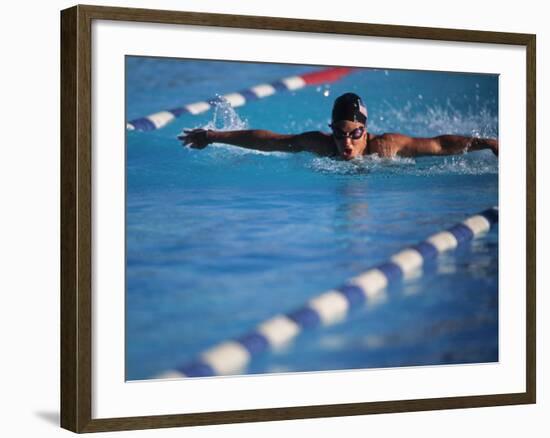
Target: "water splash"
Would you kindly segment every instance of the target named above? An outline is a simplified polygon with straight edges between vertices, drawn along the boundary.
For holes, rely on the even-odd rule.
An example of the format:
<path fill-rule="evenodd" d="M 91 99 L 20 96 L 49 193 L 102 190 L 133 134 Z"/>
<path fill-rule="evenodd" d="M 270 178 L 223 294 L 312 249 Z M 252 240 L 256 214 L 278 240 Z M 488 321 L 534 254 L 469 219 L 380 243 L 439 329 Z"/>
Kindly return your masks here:
<path fill-rule="evenodd" d="M 415 160 L 411 158 L 398 157 L 390 158 L 382 158 L 375 154 L 367 156 L 360 157 L 350 161 L 335 160 L 330 158 L 313 158 L 307 167 L 317 172 L 324 173 L 342 175 L 364 175 L 372 173 L 382 173 L 391 172 L 402 173 L 406 168 L 415 168 Z"/>
<path fill-rule="evenodd" d="M 248 122 L 246 119 L 242 119 L 231 105 L 229 101 L 222 96 L 218 95 L 215 100 L 209 101 L 213 109 L 212 119 L 204 125 L 195 127 L 194 129 L 207 129 L 221 131 L 241 130 L 248 129 Z M 185 127 L 181 134 L 189 128 Z"/>
<path fill-rule="evenodd" d="M 209 103 L 213 106 L 213 116 L 211 121 L 206 124 L 203 128 L 206 129 L 219 130 L 223 131 L 248 129 L 248 122 L 246 119 L 242 119 L 231 105 L 228 100 L 219 95 Z"/>
<path fill-rule="evenodd" d="M 475 109 L 470 106 L 466 111 L 460 110 L 455 107 L 451 99 L 447 99 L 444 105 L 439 104 L 425 105 L 420 98 L 415 102 L 407 101 L 405 105 L 396 106 L 386 100 L 382 108 L 377 111 L 378 118 L 372 118 L 369 122 L 369 131 L 378 133 L 387 132 L 399 132 L 415 136 L 434 136 L 448 134 L 468 135 L 475 137 L 486 137 L 493 138 L 498 137 L 498 116 L 491 111 L 487 105 Z"/>
<path fill-rule="evenodd" d="M 198 129 L 207 129 L 219 131 L 223 131 L 244 130 L 249 129 L 249 124 L 247 119 L 241 118 L 235 109 L 231 105 L 229 101 L 219 94 L 215 99 L 210 101 L 213 110 L 212 115 L 212 119 L 202 126 L 195 127 Z M 265 152 L 240 148 L 236 146 L 214 143 L 207 148 L 209 152 L 205 154 L 216 157 L 222 154 L 226 156 L 228 152 L 236 156 L 244 154 L 268 154 Z"/>
<path fill-rule="evenodd" d="M 440 175 L 469 175 L 498 174 L 498 161 L 488 150 L 469 154 L 444 157 L 428 157 L 412 158 L 404 157 L 382 158 L 375 154 L 348 161 L 342 161 L 329 158 L 314 158 L 305 166 L 311 170 L 321 173 L 340 175 L 378 175 L 382 176 L 399 175 L 409 175 L 425 177 Z"/>
<path fill-rule="evenodd" d="M 429 160 L 429 165 L 421 166 L 417 167 L 415 174 L 421 176 L 426 176 L 450 174 L 461 175 L 476 175 L 489 174 L 498 175 L 498 161 L 491 152 L 487 151 L 477 152 L 466 155 L 466 154 L 454 156 L 440 157 Z"/>

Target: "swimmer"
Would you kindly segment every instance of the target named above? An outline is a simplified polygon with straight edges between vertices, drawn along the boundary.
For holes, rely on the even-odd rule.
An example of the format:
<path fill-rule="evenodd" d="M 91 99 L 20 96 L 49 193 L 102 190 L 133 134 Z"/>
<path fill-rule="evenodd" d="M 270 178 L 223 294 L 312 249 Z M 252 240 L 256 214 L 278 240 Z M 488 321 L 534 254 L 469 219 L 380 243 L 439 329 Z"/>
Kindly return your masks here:
<path fill-rule="evenodd" d="M 346 93 L 336 99 L 333 106 L 330 126 L 332 134 L 314 131 L 297 134 L 280 134 L 265 130 L 220 131 L 199 129 L 185 130 L 178 138 L 186 146 L 196 149 L 202 149 L 212 143 L 222 143 L 267 152 L 275 151 L 288 152 L 310 152 L 322 156 L 339 158 L 349 160 L 366 155 L 375 154 L 381 157 L 392 157 L 396 156 L 409 157 L 432 155 L 447 155 L 458 154 L 485 149 L 489 149 L 498 157 L 498 139 L 480 138 L 456 135 L 444 135 L 428 138 L 416 138 L 397 133 L 386 133 L 378 136 L 367 132 L 367 109 L 360 97 L 353 93 Z"/>

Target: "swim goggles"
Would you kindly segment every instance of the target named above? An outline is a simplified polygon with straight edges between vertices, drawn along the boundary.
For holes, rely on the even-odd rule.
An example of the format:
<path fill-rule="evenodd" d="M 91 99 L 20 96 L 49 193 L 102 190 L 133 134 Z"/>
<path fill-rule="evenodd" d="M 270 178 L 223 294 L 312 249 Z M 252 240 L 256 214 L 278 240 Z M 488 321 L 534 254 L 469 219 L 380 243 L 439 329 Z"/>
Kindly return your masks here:
<path fill-rule="evenodd" d="M 342 130 L 338 128 L 331 125 L 329 125 L 331 128 L 333 132 L 334 137 L 338 139 L 343 139 L 348 137 L 354 140 L 356 140 L 362 137 L 365 131 L 365 127 L 359 127 L 349 132 L 342 131 Z"/>

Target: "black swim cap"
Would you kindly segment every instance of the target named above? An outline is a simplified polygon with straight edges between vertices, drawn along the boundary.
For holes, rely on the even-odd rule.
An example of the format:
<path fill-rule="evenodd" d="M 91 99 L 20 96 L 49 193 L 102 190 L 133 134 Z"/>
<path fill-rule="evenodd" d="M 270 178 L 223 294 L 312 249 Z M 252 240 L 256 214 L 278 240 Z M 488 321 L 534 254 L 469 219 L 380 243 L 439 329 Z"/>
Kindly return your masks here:
<path fill-rule="evenodd" d="M 367 117 L 367 110 L 360 97 L 353 93 L 346 93 L 336 98 L 332 111 L 332 122 L 343 120 L 358 122 L 366 125 Z"/>

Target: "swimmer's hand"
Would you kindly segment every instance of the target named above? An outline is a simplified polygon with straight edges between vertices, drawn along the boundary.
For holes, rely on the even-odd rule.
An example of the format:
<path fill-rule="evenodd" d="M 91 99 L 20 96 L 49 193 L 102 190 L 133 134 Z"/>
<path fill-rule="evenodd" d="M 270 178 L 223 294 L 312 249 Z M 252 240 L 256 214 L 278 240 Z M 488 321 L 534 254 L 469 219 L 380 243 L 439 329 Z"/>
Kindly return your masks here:
<path fill-rule="evenodd" d="M 198 129 L 186 130 L 182 131 L 185 133 L 178 135 L 177 138 L 181 141 L 183 146 L 188 146 L 194 149 L 204 149 L 207 145 L 211 143 L 208 134 L 209 134 L 209 130 L 202 129 Z"/>
<path fill-rule="evenodd" d="M 499 144 L 498 139 L 494 139 L 496 140 L 492 140 L 489 144 L 490 148 L 492 151 L 494 155 L 498 157 L 499 153 Z"/>

